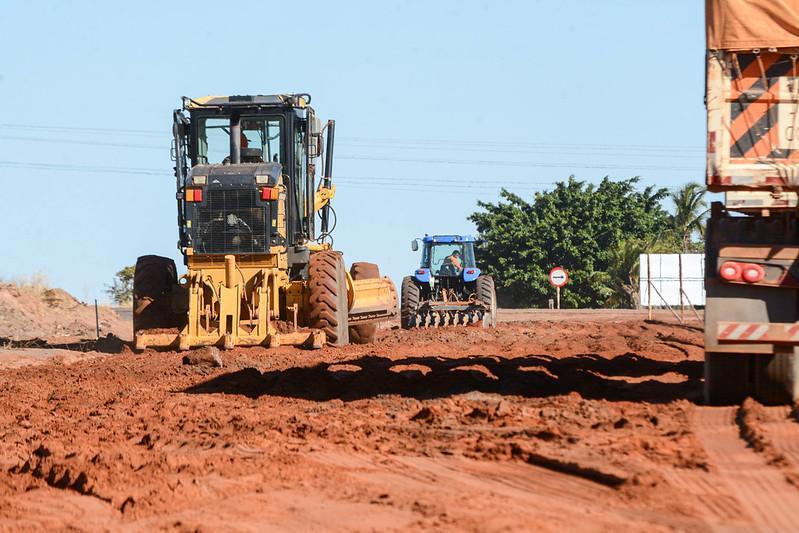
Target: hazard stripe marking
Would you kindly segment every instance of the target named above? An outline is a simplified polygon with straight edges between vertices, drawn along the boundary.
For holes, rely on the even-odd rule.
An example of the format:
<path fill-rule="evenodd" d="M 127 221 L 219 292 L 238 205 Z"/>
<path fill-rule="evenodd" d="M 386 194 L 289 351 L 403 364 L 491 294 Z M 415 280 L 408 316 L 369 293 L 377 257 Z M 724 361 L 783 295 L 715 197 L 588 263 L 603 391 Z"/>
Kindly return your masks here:
<path fill-rule="evenodd" d="M 779 143 L 778 126 L 779 116 L 778 103 L 780 92 L 780 80 L 794 73 L 794 64 L 788 55 L 773 53 L 762 53 L 758 55 L 752 54 L 738 54 L 736 58 L 741 71 L 733 66 L 731 74 L 735 77 L 731 80 L 730 125 L 730 157 L 740 159 L 755 159 L 767 157 L 771 159 L 788 160 L 799 159 L 799 151 L 778 148 Z"/>
<path fill-rule="evenodd" d="M 728 337 L 737 326 L 736 324 L 730 324 L 720 333 L 719 334 L 719 338 L 728 338 Z"/>
<path fill-rule="evenodd" d="M 782 343 L 799 344 L 799 323 L 745 323 L 731 322 L 733 323 L 719 322 L 717 330 L 718 334 L 717 339 L 723 341 Z"/>

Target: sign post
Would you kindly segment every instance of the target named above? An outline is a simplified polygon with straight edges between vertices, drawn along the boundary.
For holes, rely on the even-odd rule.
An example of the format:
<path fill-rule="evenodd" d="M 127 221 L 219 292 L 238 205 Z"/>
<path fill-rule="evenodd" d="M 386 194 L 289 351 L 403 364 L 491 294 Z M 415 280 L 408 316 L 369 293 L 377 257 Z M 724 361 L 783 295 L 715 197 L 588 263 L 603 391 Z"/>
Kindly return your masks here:
<path fill-rule="evenodd" d="M 563 267 L 553 267 L 549 274 L 549 281 L 552 286 L 556 288 L 556 309 L 560 309 L 560 289 L 567 284 L 569 278 L 568 273 Z"/>

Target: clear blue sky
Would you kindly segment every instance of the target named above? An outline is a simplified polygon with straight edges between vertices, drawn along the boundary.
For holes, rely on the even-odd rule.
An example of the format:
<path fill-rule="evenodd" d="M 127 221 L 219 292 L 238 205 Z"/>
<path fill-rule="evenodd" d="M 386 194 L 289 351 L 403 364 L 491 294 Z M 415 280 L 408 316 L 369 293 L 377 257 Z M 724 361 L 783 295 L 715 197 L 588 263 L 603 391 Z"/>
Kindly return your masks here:
<path fill-rule="evenodd" d="M 475 228 L 466 220 L 478 200 L 495 201 L 502 185 L 527 197 L 572 174 L 587 181 L 641 175 L 642 183 L 673 187 L 689 181 L 704 181 L 703 3 L 696 1 L 606 1 L 430 2 L 117 2 L 4 0 L 0 5 L 0 110 L 0 176 L 2 184 L 0 277 L 8 279 L 40 272 L 81 299 L 106 298 L 103 289 L 118 269 L 151 252 L 178 259 L 174 178 L 169 154 L 172 111 L 184 95 L 310 92 L 320 117 L 338 120 L 334 175 L 338 178 L 336 247 L 344 251 L 346 261 L 375 261 L 397 282 L 418 264 L 409 240 L 425 233 L 469 233 Z"/>

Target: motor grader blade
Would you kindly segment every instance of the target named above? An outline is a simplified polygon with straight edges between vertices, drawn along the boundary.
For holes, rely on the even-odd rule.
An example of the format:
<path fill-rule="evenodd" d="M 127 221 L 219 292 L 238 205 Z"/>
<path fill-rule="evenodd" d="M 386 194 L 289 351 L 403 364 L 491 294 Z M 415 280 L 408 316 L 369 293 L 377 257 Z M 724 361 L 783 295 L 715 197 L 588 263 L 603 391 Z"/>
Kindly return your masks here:
<path fill-rule="evenodd" d="M 356 325 L 373 323 L 395 318 L 398 314 L 398 301 L 396 289 L 392 281 L 388 277 L 354 280 L 348 277 L 350 288 L 349 309 L 348 318 L 350 325 Z"/>

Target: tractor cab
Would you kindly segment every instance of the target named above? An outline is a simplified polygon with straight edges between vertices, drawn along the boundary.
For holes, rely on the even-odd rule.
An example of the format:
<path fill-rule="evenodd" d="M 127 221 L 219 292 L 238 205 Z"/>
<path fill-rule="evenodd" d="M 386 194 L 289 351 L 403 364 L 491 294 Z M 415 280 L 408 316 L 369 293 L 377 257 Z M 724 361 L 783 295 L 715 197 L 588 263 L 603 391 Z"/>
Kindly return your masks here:
<path fill-rule="evenodd" d="M 476 266 L 474 250 L 475 237 L 456 235 L 434 235 L 412 241 L 412 249 L 418 252 L 420 240 L 422 244 L 422 256 L 420 267 L 415 271 L 414 276 L 420 283 L 437 285 L 449 288 L 454 288 L 460 284 L 472 282 L 480 275 L 480 271 Z"/>

